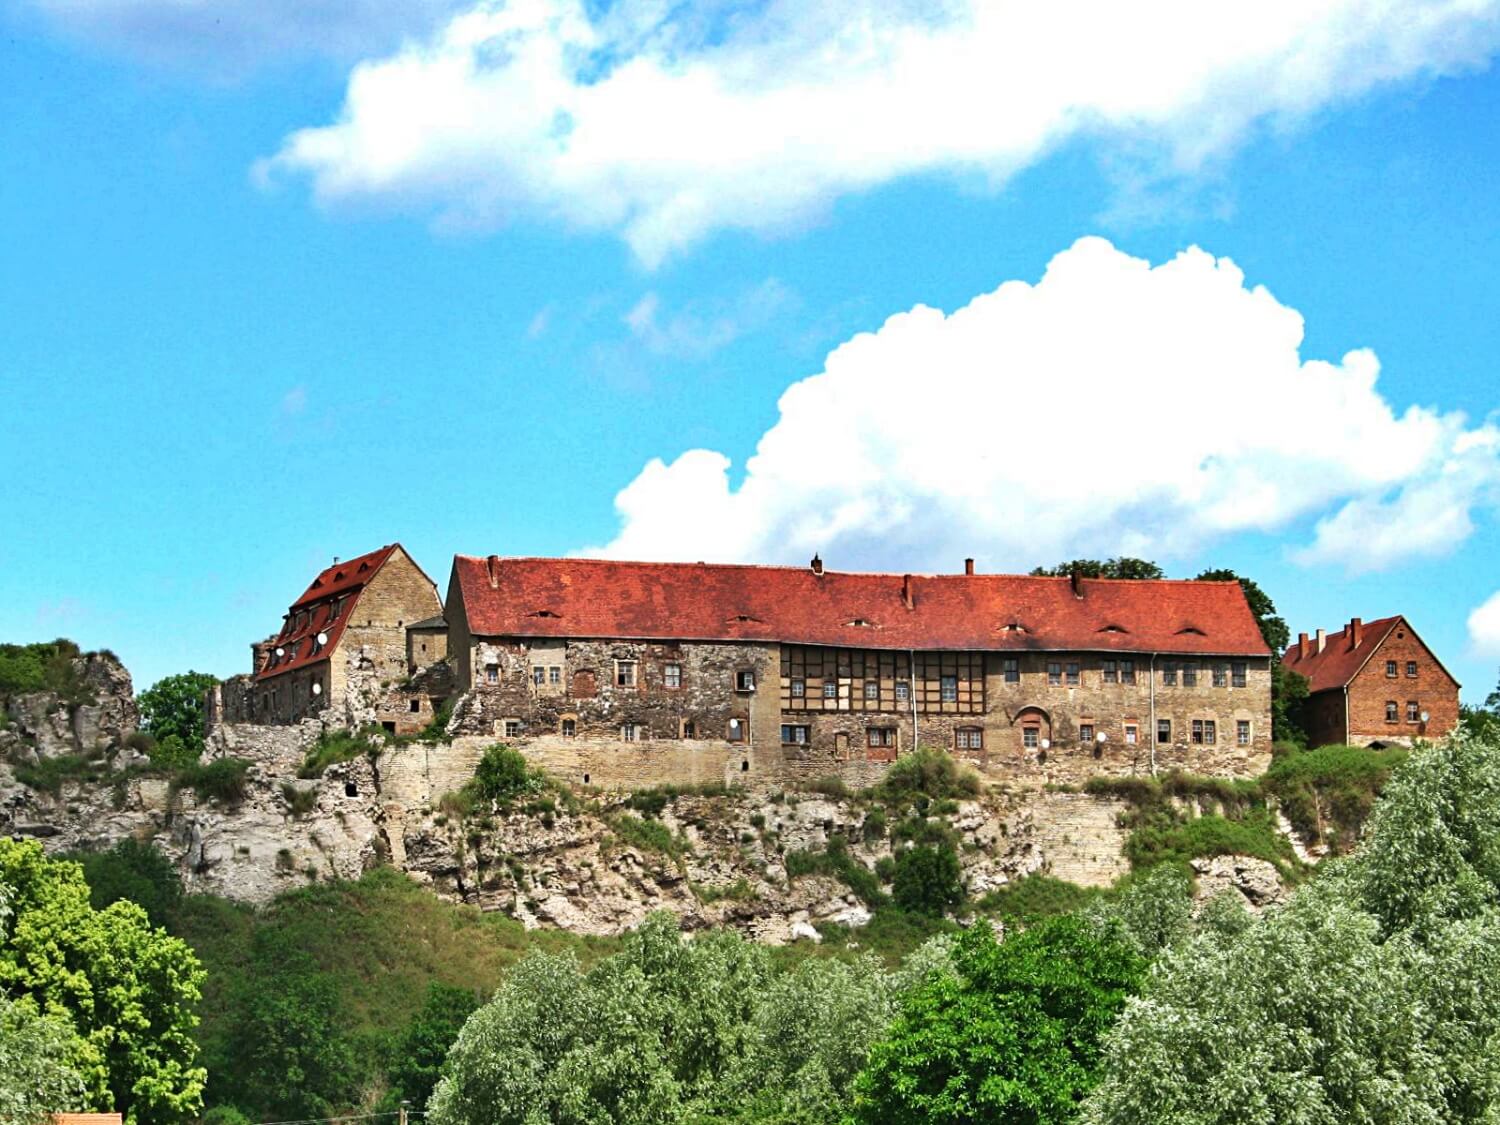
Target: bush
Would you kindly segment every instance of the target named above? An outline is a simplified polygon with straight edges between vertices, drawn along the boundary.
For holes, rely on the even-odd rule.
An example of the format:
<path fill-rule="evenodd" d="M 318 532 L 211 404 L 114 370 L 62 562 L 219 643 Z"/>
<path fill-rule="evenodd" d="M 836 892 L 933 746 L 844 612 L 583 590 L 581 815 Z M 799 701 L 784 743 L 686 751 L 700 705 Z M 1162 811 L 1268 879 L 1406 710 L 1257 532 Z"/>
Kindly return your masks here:
<path fill-rule="evenodd" d="M 69 640 L 60 638 L 52 642 L 22 645 L 0 644 L 0 696 L 43 691 L 55 693 L 67 704 L 91 701 L 92 694 L 83 681 L 74 662 L 81 654 L 77 645 Z"/>
<path fill-rule="evenodd" d="M 876 908 L 890 901 L 881 889 L 879 877 L 849 854 L 846 841 L 840 836 L 833 836 L 823 852 L 795 851 L 786 854 L 785 863 L 788 878 L 793 879 L 807 875 L 822 875 L 838 879 L 869 905 Z"/>
<path fill-rule="evenodd" d="M 320 778 L 329 766 L 365 756 L 374 757 L 381 749 L 380 728 L 367 727 L 358 732 L 338 731 L 324 731 L 309 750 L 297 772 L 298 778 L 309 779 Z"/>
<path fill-rule="evenodd" d="M 190 766 L 196 763 L 200 755 L 198 750 L 190 748 L 186 742 L 177 733 L 171 733 L 158 740 L 153 740 L 154 744 L 147 753 L 154 764 L 169 768 L 180 768 Z"/>
<path fill-rule="evenodd" d="M 980 792 L 980 779 L 973 770 L 961 766 L 947 753 L 929 748 L 922 748 L 911 754 L 898 758 L 875 789 L 876 795 L 888 801 L 903 803 L 913 801 L 919 796 L 935 799 L 975 797 Z"/>
<path fill-rule="evenodd" d="M 204 1113 L 199 1120 L 199 1125 L 252 1125 L 251 1119 L 238 1109 L 232 1106 L 215 1106 Z"/>
<path fill-rule="evenodd" d="M 1195 858 L 1225 855 L 1244 855 L 1262 859 L 1274 864 L 1285 879 L 1295 880 L 1302 870 L 1289 841 L 1279 833 L 1273 819 L 1263 810 L 1240 819 L 1230 819 L 1216 814 L 1187 819 L 1155 815 L 1134 828 L 1126 840 L 1124 851 L 1134 870 L 1143 870 L 1165 862 L 1184 864 Z"/>
<path fill-rule="evenodd" d="M 244 759 L 221 757 L 203 765 L 195 765 L 182 769 L 175 780 L 175 786 L 190 788 L 201 798 L 228 804 L 242 800 L 245 794 L 246 774 L 251 763 Z"/>
<path fill-rule="evenodd" d="M 989 893 L 979 902 L 980 908 L 1006 920 L 1027 920 L 1067 914 L 1086 906 L 1101 895 L 1099 891 L 1039 873 L 1033 873 Z"/>
<path fill-rule="evenodd" d="M 609 826 L 622 843 L 644 850 L 656 852 L 674 857 L 680 854 L 684 848 L 682 842 L 667 826 L 656 820 L 644 820 L 629 814 L 621 814 L 608 819 Z"/>
<path fill-rule="evenodd" d="M 1307 751 L 1279 749 L 1262 782 L 1266 790 L 1276 796 L 1287 819 L 1304 839 L 1311 843 L 1326 839 L 1337 852 L 1349 848 L 1355 841 L 1393 770 L 1408 758 L 1409 752 L 1401 748 L 1379 750 L 1343 745 L 1330 745 Z"/>
<path fill-rule="evenodd" d="M 475 794 L 481 798 L 506 804 L 517 797 L 540 790 L 542 784 L 540 776 L 529 767 L 523 755 L 502 743 L 486 748 L 478 765 L 472 782 Z"/>
<path fill-rule="evenodd" d="M 174 864 L 152 845 L 125 838 L 108 851 L 76 854 L 68 856 L 81 864 L 90 893 L 90 903 L 97 910 L 102 910 L 117 901 L 126 900 L 136 903 L 145 910 L 152 925 L 159 927 L 168 925 L 181 901 L 183 892 L 181 881 Z"/>
<path fill-rule="evenodd" d="M 17 763 L 11 769 L 17 781 L 30 788 L 56 796 L 60 794 L 63 784 L 69 781 L 96 782 L 108 774 L 107 765 L 101 762 L 91 762 L 85 755 L 68 754 L 42 758 L 36 763 Z"/>
<path fill-rule="evenodd" d="M 806 792 L 814 793 L 840 800 L 847 799 L 853 795 L 847 785 L 842 778 L 836 775 L 827 775 L 804 783 L 798 787 Z"/>
<path fill-rule="evenodd" d="M 899 907 L 910 912 L 939 917 L 963 901 L 964 894 L 960 878 L 960 867 L 957 855 L 953 848 L 945 844 L 937 846 L 921 845 L 902 850 L 896 856 L 892 896 Z"/>
<path fill-rule="evenodd" d="M 294 817 L 299 817 L 311 812 L 317 805 L 317 794 L 315 789 L 302 789 L 288 781 L 283 781 L 280 786 L 280 792 L 290 811 Z"/>

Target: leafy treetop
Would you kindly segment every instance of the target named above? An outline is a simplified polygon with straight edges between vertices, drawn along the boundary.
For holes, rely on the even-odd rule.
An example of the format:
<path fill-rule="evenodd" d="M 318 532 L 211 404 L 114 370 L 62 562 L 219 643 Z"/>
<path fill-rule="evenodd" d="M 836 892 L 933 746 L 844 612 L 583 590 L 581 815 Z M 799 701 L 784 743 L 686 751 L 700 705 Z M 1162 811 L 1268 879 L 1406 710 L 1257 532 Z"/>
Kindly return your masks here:
<path fill-rule="evenodd" d="M 196 761 L 202 752 L 205 739 L 205 694 L 219 682 L 211 675 L 189 671 L 182 674 L 165 677 L 139 695 L 138 700 L 143 726 L 157 741 L 157 748 L 152 757 L 170 764 L 181 765 Z"/>
<path fill-rule="evenodd" d="M 1065 577 L 1075 573 L 1087 578 L 1144 579 L 1158 579 L 1166 577 L 1164 571 L 1154 562 L 1137 558 L 1123 556 L 1105 560 L 1079 559 L 1061 563 L 1053 567 L 1037 567 L 1030 572 L 1032 576 Z"/>

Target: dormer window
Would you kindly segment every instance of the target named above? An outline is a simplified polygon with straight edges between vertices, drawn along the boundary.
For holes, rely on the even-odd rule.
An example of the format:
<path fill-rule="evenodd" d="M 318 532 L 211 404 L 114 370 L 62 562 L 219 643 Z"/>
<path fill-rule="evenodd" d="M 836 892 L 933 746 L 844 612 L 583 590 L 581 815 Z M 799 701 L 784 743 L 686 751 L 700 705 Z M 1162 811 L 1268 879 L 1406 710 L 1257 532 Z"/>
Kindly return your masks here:
<path fill-rule="evenodd" d="M 1128 633 L 1128 630 L 1117 624 L 1107 624 L 1098 631 L 1103 633 L 1120 634 Z"/>
<path fill-rule="evenodd" d="M 872 623 L 867 619 L 861 617 L 857 617 L 845 623 L 848 627 L 857 627 L 862 628 L 871 627 Z"/>
<path fill-rule="evenodd" d="M 1004 631 L 1008 633 L 1025 634 L 1028 630 L 1024 625 L 1014 621 L 1007 624 L 1003 627 Z"/>
<path fill-rule="evenodd" d="M 534 618 L 555 619 L 559 618 L 558 614 L 548 609 L 540 609 L 529 615 Z"/>
<path fill-rule="evenodd" d="M 1177 635 L 1191 635 L 1202 636 L 1206 635 L 1202 629 L 1192 625 L 1187 625 L 1177 631 Z"/>

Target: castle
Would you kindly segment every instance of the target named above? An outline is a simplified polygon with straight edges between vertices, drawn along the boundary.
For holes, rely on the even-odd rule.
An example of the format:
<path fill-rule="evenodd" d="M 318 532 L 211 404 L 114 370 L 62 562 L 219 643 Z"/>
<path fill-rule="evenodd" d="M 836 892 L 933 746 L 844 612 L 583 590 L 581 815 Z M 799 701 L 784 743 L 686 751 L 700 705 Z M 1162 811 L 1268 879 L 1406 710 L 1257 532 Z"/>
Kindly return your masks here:
<path fill-rule="evenodd" d="M 254 671 L 225 683 L 211 704 L 213 721 L 283 724 L 313 719 L 349 727 L 374 722 L 397 734 L 415 732 L 440 718 L 448 735 L 482 735 L 513 743 L 561 774 L 587 782 L 834 774 L 862 781 L 917 745 L 945 748 L 994 777 L 1051 778 L 1178 769 L 1217 774 L 1257 774 L 1271 756 L 1270 653 L 1238 583 L 977 574 L 970 559 L 959 575 L 844 573 L 822 566 L 786 567 L 457 556 L 443 604 L 433 583 L 398 543 L 324 569 L 290 607 L 279 631 L 252 646 Z M 642 763 L 639 777 L 621 764 Z"/>

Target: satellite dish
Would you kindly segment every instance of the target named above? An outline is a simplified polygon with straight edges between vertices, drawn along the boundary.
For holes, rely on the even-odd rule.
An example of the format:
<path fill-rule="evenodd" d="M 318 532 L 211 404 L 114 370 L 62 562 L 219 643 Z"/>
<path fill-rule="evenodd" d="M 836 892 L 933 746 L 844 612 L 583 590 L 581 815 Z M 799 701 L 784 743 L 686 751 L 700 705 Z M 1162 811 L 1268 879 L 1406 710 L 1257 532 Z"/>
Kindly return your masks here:
<path fill-rule="evenodd" d="M 1050 748 L 1050 739 L 1044 738 L 1040 740 L 1040 748 L 1044 750 Z"/>
<path fill-rule="evenodd" d="M 1422 711 L 1420 714 L 1420 719 L 1422 723 L 1427 723 L 1429 719 L 1429 713 L 1426 711 Z"/>
<path fill-rule="evenodd" d="M 275 650 L 275 654 L 278 658 L 285 654 L 285 649 L 279 645 Z"/>
<path fill-rule="evenodd" d="M 324 632 L 319 632 L 316 637 L 316 641 L 319 646 L 327 645 L 328 640 L 328 635 Z"/>
<path fill-rule="evenodd" d="M 1102 743 L 1106 742 L 1108 737 L 1106 732 L 1101 731 L 1097 733 L 1096 739 L 1098 743 Z"/>
<path fill-rule="evenodd" d="M 312 686 L 312 693 L 315 695 L 320 695 L 323 689 L 321 683 L 315 683 Z"/>

